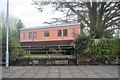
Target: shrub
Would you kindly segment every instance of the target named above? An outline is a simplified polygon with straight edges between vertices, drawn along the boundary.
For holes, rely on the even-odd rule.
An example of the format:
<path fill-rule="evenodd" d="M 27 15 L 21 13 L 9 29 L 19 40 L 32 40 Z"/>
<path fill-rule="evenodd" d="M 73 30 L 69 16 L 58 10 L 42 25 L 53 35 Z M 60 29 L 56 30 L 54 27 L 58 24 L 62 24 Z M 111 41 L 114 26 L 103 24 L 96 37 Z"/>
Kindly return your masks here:
<path fill-rule="evenodd" d="M 75 52 L 77 56 L 84 56 L 88 55 L 89 49 L 89 43 L 90 39 L 89 36 L 87 36 L 83 34 L 81 35 L 76 35 L 75 38 L 74 42 L 76 46 L 75 51 Z"/>
<path fill-rule="evenodd" d="M 11 59 L 15 59 L 19 57 L 19 54 L 25 55 L 25 51 L 20 47 L 18 48 L 14 48 L 11 50 L 10 57 Z"/>
<path fill-rule="evenodd" d="M 95 42 L 95 39 L 93 39 L 91 40 L 89 46 L 90 44 L 90 53 L 92 56 L 99 57 L 117 57 L 118 55 L 118 40 L 117 39 L 103 38 L 104 39 L 99 39 L 99 42 Z"/>

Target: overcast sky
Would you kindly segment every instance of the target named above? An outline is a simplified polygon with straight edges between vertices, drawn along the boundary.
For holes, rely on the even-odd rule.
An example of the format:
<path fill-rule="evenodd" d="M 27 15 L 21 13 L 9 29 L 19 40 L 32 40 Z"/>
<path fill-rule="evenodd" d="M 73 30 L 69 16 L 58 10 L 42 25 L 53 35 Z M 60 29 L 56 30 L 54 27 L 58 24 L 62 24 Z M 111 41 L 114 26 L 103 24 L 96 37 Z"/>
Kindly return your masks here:
<path fill-rule="evenodd" d="M 62 16 L 62 13 L 57 12 L 53 14 L 54 13 L 51 13 L 52 8 L 45 8 L 44 12 L 42 12 L 42 13 L 37 10 L 33 4 L 32 6 L 32 0 L 9 0 L 9 14 L 18 18 L 21 19 L 25 26 L 28 27 L 40 26 L 43 25 L 44 22 L 46 21 L 50 21 L 52 17 L 53 18 L 60 17 L 61 14 Z M 6 1 L 8 0 L 2 0 L 4 1 L 0 0 L 0 11 L 3 12 L 3 11 L 6 12 L 5 9 L 6 11 Z"/>

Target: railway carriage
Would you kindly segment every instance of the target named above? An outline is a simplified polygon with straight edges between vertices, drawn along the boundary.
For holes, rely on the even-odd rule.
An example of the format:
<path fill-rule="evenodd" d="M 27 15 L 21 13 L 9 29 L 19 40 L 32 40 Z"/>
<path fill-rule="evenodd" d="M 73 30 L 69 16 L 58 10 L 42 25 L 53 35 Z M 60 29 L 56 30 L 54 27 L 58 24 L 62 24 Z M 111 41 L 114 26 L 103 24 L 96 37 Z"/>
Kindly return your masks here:
<path fill-rule="evenodd" d="M 71 46 L 73 46 L 74 34 L 80 34 L 80 24 L 78 23 L 70 23 L 68 24 L 61 24 L 55 25 L 41 26 L 35 27 L 21 28 L 20 31 L 20 42 L 22 46 L 26 46 L 40 48 L 49 48 L 47 49 L 54 48 L 58 48 L 56 47 L 60 48 L 61 46 L 61 48 L 65 47 L 63 48 L 67 47 L 67 48 Z"/>

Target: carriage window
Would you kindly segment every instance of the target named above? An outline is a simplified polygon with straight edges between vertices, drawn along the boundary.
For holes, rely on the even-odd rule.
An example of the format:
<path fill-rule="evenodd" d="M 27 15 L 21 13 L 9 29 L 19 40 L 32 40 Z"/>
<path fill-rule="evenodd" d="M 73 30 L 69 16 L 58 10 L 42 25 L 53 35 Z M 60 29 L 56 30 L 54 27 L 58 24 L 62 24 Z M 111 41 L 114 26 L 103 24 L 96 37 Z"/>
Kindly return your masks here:
<path fill-rule="evenodd" d="M 32 39 L 32 32 L 29 32 L 29 39 Z"/>
<path fill-rule="evenodd" d="M 67 29 L 63 29 L 63 36 L 67 36 Z"/>
<path fill-rule="evenodd" d="M 62 31 L 60 30 L 58 30 L 58 37 L 61 37 L 62 35 Z"/>
<path fill-rule="evenodd" d="M 50 35 L 49 36 L 49 31 L 45 31 L 44 33 L 44 37 L 49 37 Z"/>
<path fill-rule="evenodd" d="M 37 39 L 37 32 L 33 32 L 33 38 L 36 39 Z"/>

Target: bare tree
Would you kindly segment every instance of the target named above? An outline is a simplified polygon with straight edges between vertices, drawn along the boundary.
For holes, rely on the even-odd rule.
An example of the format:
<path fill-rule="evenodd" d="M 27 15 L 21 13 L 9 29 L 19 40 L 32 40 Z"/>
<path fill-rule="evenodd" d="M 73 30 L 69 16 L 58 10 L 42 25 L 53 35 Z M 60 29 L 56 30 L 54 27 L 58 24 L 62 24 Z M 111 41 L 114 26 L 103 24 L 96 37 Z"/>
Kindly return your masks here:
<path fill-rule="evenodd" d="M 83 1 L 79 2 L 44 2 L 37 0 L 33 0 L 34 5 L 36 5 L 36 8 L 40 11 L 42 12 L 43 11 L 43 7 L 46 6 L 50 5 L 51 6 L 55 7 L 55 10 L 57 10 L 65 13 L 66 14 L 66 18 L 63 18 L 67 21 L 65 22 L 80 22 L 81 24 L 82 30 L 85 27 L 89 27 L 90 29 L 90 31 L 91 35 L 95 37 L 96 38 L 106 37 L 110 37 L 113 33 L 116 28 L 117 30 L 120 25 L 120 23 L 117 21 L 120 21 L 120 2 L 110 2 L 109 0 L 106 2 L 92 2 L 92 0 L 88 2 L 81 2 Z M 75 18 L 70 18 L 73 17 Z"/>

